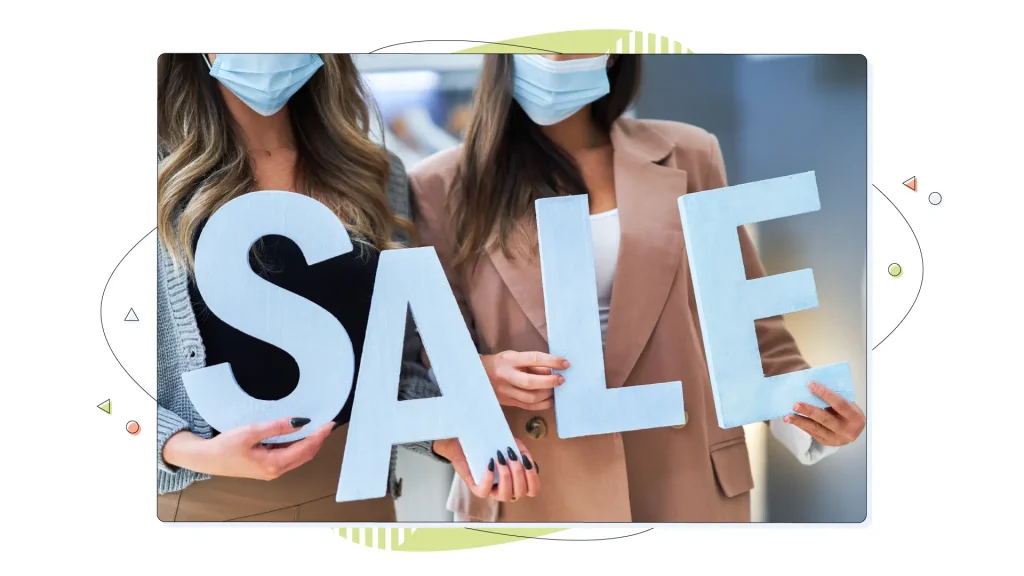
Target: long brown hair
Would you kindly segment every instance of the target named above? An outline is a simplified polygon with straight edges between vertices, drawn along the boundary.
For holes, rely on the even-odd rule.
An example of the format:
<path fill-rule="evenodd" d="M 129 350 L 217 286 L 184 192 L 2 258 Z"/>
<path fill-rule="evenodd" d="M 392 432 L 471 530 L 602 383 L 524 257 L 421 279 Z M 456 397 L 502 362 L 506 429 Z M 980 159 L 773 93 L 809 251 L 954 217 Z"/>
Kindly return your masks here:
<path fill-rule="evenodd" d="M 460 164 L 454 180 L 449 198 L 455 233 L 454 265 L 460 270 L 497 244 L 507 258 L 514 258 L 511 237 L 522 222 L 535 226 L 534 201 L 558 194 L 586 194 L 587 189 L 575 161 L 540 130 L 513 98 L 513 55 L 486 55 L 474 99 L 472 116 L 466 135 Z M 609 133 L 614 122 L 625 112 L 636 96 L 640 85 L 641 61 L 637 55 L 615 55 L 609 70 L 610 93 L 591 104 L 591 114 L 600 129 Z"/>
<path fill-rule="evenodd" d="M 162 54 L 158 60 L 158 144 L 161 151 L 158 175 L 158 234 L 174 261 L 190 270 L 194 264 L 192 241 L 199 226 L 220 207 L 237 196 L 257 189 L 250 158 L 242 138 L 236 130 L 214 79 L 200 54 Z M 397 226 L 407 228 L 405 221 L 392 216 L 385 189 L 389 171 L 389 155 L 369 139 L 369 113 L 367 93 L 350 55 L 322 54 L 323 65 L 289 101 L 288 108 L 297 150 L 297 169 L 303 192 L 317 199 L 335 212 L 353 235 L 353 240 L 379 248 L 390 247 L 392 230 Z"/>

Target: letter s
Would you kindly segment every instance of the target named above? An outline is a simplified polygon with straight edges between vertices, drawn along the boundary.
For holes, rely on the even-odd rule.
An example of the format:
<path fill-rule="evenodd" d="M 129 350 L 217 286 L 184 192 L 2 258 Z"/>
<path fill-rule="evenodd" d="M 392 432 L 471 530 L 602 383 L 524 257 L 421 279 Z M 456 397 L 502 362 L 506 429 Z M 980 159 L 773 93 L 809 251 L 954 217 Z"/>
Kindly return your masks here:
<path fill-rule="evenodd" d="M 244 392 L 235 379 L 229 364 L 224 363 L 181 374 L 189 398 L 201 416 L 215 429 L 225 431 L 240 426 L 288 417 L 307 417 L 312 421 L 300 431 L 266 440 L 270 442 L 288 442 L 301 439 L 330 421 L 341 411 L 351 391 L 354 368 L 354 355 L 350 339 L 344 328 L 334 316 L 308 300 L 272 284 L 254 273 L 249 264 L 249 251 L 256 241 L 267 235 L 280 235 L 295 241 L 310 265 L 353 251 L 350 237 L 338 217 L 320 202 L 300 194 L 277 191 L 262 191 L 245 194 L 225 204 L 210 217 L 198 242 L 195 260 L 195 280 L 206 304 L 219 318 L 242 332 L 288 352 L 298 363 L 300 374 L 298 385 L 287 397 L 274 401 L 257 399 Z"/>

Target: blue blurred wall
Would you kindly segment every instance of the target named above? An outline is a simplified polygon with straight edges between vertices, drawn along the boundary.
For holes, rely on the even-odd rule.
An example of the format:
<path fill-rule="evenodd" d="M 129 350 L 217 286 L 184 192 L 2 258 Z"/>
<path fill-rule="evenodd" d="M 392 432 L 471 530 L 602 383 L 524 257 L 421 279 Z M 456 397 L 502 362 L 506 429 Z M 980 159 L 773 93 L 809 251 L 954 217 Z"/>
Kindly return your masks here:
<path fill-rule="evenodd" d="M 819 295 L 819 309 L 787 315 L 787 324 L 796 337 L 807 360 L 814 365 L 846 361 L 851 364 L 861 406 L 865 406 L 866 352 L 866 310 L 862 289 L 867 254 L 867 65 L 861 56 L 809 56 L 766 58 L 726 55 L 691 55 L 683 56 L 645 56 L 645 80 L 636 108 L 636 117 L 677 120 L 700 126 L 719 136 L 731 185 L 813 170 L 816 174 L 822 209 L 818 212 L 759 224 L 756 231 L 762 260 L 770 274 L 812 267 Z M 777 442 L 768 441 L 767 514 L 770 522 L 859 522 L 865 518 L 867 507 L 866 479 L 867 471 L 865 437 L 812 467 L 803 467 Z"/>

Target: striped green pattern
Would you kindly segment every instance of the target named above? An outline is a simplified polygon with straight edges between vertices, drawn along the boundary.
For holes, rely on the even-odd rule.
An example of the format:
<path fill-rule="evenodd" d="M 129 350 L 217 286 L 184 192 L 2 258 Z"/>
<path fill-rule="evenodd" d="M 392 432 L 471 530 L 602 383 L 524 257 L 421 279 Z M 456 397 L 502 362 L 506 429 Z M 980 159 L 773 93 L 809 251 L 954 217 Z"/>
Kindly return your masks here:
<path fill-rule="evenodd" d="M 483 528 L 479 529 L 461 528 L 431 528 L 427 529 L 407 528 L 342 528 L 338 530 L 340 536 L 365 547 L 387 550 L 412 552 L 435 551 L 445 551 L 483 547 L 544 536 L 566 530 L 561 528 L 523 529 Z"/>
<path fill-rule="evenodd" d="M 520 37 L 463 50 L 458 53 L 536 53 L 540 52 L 597 53 L 690 54 L 694 53 L 679 42 L 654 33 L 625 30 L 579 30 Z"/>

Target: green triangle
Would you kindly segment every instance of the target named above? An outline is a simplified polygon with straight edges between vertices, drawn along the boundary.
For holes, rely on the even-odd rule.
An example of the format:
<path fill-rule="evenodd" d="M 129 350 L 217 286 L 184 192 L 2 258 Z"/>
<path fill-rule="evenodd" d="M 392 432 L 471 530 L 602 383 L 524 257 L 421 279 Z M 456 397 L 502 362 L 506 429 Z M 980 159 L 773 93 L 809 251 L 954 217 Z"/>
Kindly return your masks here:
<path fill-rule="evenodd" d="M 109 399 L 96 406 L 100 409 L 109 415 L 112 411 L 111 399 L 110 401 Z"/>

